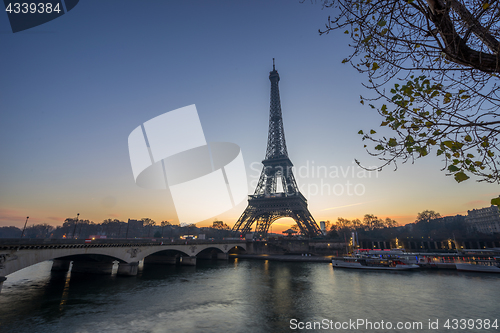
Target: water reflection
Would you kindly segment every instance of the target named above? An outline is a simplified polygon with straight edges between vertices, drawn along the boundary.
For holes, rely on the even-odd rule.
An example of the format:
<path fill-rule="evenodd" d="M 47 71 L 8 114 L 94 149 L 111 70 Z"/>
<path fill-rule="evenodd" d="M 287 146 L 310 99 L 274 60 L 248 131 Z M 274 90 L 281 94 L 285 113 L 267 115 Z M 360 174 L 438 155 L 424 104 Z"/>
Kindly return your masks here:
<path fill-rule="evenodd" d="M 71 272 L 67 272 L 62 296 L 61 299 L 61 301 L 59 305 L 59 311 L 62 311 L 67 300 L 69 293 L 69 285 L 71 278 Z M 56 273 L 54 272 L 53 274 L 55 275 Z"/>
<path fill-rule="evenodd" d="M 464 274 L 454 271 L 386 272 L 373 272 L 346 270 L 333 270 L 331 265 L 319 263 L 298 263 L 231 259 L 227 261 L 199 260 L 196 266 L 145 265 L 136 277 L 91 275 L 50 272 L 50 262 L 45 262 L 9 275 L 0 296 L 0 332 L 93 332 L 97 331 L 122 332 L 290 332 L 290 319 L 309 321 L 325 319 L 339 321 L 361 318 L 372 320 L 419 321 L 425 322 L 435 318 L 492 318 L 500 314 L 500 306 L 496 295 L 500 289 L 500 277 L 487 274 L 468 273 Z"/>

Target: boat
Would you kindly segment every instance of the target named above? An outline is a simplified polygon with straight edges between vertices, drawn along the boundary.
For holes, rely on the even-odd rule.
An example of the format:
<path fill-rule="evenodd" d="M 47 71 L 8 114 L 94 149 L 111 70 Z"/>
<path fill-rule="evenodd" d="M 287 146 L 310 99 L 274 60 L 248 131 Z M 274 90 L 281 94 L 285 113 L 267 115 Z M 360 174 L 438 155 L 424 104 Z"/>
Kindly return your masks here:
<path fill-rule="evenodd" d="M 467 262 L 456 262 L 456 269 L 460 271 L 481 272 L 500 273 L 500 258 L 496 258 L 496 260 L 484 260 L 480 259 L 474 260 Z"/>
<path fill-rule="evenodd" d="M 332 259 L 332 263 L 333 267 L 338 268 L 368 269 L 371 270 L 396 270 L 396 271 L 417 269 L 420 267 L 416 264 L 416 260 L 413 255 L 407 254 L 400 250 L 396 251 L 393 250 L 387 251 L 361 250 L 355 252 L 352 256 L 348 256 L 340 258 L 336 258 Z"/>
<path fill-rule="evenodd" d="M 405 263 L 404 261 L 395 259 L 386 259 L 368 258 L 364 258 L 344 257 L 342 258 L 332 259 L 332 263 L 333 267 L 337 268 L 351 268 L 358 269 L 381 270 L 408 270 L 417 269 L 420 267 L 415 264 Z"/>

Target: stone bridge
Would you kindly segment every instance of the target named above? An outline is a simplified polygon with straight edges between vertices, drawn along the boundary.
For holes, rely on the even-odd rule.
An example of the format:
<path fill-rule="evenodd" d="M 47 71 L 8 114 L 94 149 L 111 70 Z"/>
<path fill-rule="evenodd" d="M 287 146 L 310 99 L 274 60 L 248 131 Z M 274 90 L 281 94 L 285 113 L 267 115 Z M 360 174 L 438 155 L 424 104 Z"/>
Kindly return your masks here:
<path fill-rule="evenodd" d="M 111 274 L 114 262 L 118 262 L 118 275 L 137 275 L 139 261 L 144 259 L 144 263 L 163 264 L 196 265 L 196 258 L 208 258 L 227 259 L 230 252 L 239 253 L 246 251 L 247 243 L 239 240 L 221 241 L 205 241 L 193 240 L 178 242 L 170 242 L 135 240 L 95 240 L 90 243 L 85 243 L 80 240 L 6 240 L 0 240 L 0 289 L 7 275 L 32 265 L 48 260 L 53 260 L 52 271 L 60 270 L 67 271 L 72 263 L 71 272 L 84 273 Z"/>

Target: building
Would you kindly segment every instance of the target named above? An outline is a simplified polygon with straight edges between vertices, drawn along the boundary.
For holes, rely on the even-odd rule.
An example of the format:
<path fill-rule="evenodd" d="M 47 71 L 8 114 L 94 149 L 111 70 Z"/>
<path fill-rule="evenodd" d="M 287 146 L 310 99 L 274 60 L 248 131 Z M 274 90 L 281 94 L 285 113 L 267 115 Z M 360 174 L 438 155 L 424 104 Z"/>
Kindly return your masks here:
<path fill-rule="evenodd" d="M 143 231 L 143 227 L 144 221 L 140 220 L 136 220 L 128 219 L 128 222 L 126 234 L 126 238 L 135 238 L 142 237 Z"/>
<path fill-rule="evenodd" d="M 474 231 L 481 233 L 487 234 L 500 233 L 500 211 L 498 206 L 492 205 L 492 206 L 480 209 L 469 210 L 467 215 L 465 219 L 466 224 L 469 230 Z"/>
<path fill-rule="evenodd" d="M 325 221 L 320 221 L 320 229 L 323 235 L 326 235 L 326 225 Z"/>

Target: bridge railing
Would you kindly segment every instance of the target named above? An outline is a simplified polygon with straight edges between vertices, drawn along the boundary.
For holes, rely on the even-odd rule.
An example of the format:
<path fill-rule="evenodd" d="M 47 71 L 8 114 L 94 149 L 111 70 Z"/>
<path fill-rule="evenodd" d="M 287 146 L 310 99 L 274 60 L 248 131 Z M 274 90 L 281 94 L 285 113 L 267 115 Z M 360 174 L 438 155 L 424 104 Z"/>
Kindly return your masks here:
<path fill-rule="evenodd" d="M 14 249 L 30 249 L 53 248 L 59 248 L 63 247 L 67 248 L 82 247 L 112 247 L 149 246 L 188 245 L 200 244 L 224 244 L 245 243 L 245 240 L 179 240 L 171 241 L 167 239 L 98 239 L 87 242 L 83 239 L 7 239 L 0 239 L 0 250 Z"/>

